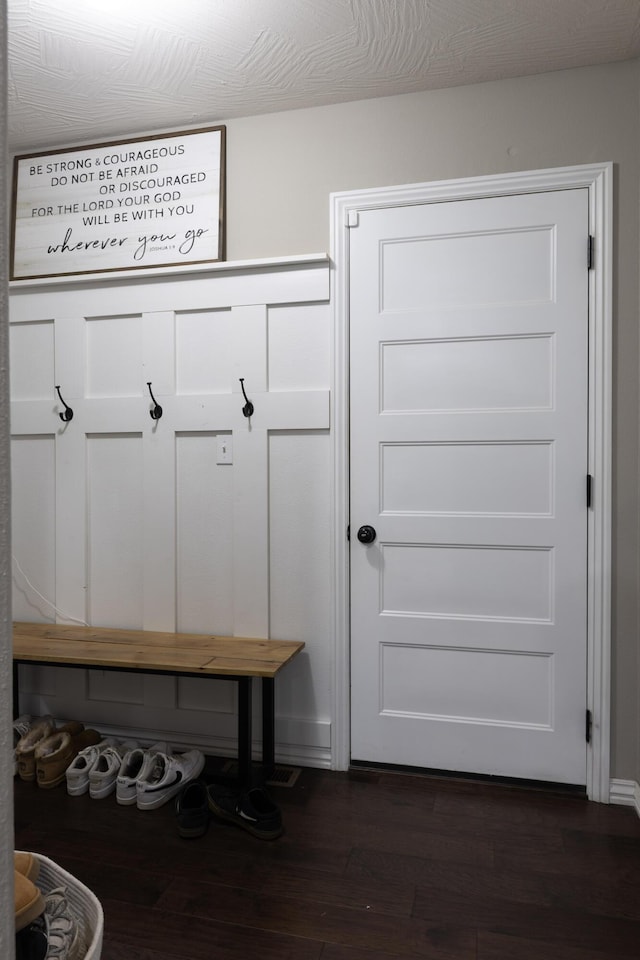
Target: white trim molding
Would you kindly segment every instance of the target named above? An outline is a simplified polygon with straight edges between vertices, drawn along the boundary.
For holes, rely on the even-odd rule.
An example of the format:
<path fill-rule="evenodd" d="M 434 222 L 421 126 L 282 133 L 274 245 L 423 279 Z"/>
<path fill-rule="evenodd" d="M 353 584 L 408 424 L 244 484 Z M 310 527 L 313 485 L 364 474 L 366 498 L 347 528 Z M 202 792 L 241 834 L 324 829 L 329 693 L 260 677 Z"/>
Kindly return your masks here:
<path fill-rule="evenodd" d="M 610 782 L 610 803 L 613 804 L 633 807 L 637 815 L 640 816 L 640 784 L 633 780 L 612 779 Z"/>
<path fill-rule="evenodd" d="M 592 503 L 588 515 L 587 707 L 592 714 L 592 737 L 587 749 L 586 788 L 590 800 L 610 803 L 611 527 L 612 397 L 612 218 L 613 164 L 607 163 L 593 164 L 332 194 L 331 203 L 331 295 L 334 325 L 333 347 L 332 418 L 334 483 L 333 580 L 335 648 L 332 759 L 333 769 L 347 769 L 350 761 L 350 712 L 349 553 L 346 533 L 349 520 L 349 225 L 357 222 L 359 211 L 396 206 L 581 188 L 589 191 L 589 233 L 595 238 L 593 268 L 589 273 L 589 472 L 593 477 Z"/>

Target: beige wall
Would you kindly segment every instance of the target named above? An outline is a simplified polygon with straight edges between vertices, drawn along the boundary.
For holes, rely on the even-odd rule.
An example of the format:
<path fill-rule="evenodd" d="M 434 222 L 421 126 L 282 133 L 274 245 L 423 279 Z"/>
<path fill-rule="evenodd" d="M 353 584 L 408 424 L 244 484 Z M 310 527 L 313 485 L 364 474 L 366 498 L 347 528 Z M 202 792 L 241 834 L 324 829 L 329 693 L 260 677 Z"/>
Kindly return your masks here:
<path fill-rule="evenodd" d="M 615 189 L 614 469 L 613 710 L 612 777 L 640 780 L 638 616 L 638 244 L 640 155 L 638 102 L 640 61 L 627 62 L 452 89 L 228 121 L 228 259 L 243 259 L 311 253 L 329 250 L 329 198 L 330 192 L 603 161 L 615 162 Z"/>

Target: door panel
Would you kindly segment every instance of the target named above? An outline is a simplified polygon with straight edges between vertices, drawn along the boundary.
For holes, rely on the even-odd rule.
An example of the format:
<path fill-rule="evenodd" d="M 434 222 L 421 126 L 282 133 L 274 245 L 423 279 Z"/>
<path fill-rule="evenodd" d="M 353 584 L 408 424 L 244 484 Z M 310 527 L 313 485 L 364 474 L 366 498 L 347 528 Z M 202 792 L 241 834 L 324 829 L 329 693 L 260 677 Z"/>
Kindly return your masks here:
<path fill-rule="evenodd" d="M 352 536 L 352 758 L 356 760 L 585 784 L 586 629 L 587 315 L 587 190 L 564 191 L 367 210 L 350 234 L 351 529 L 370 523 L 377 529 L 377 540 L 365 545 Z"/>

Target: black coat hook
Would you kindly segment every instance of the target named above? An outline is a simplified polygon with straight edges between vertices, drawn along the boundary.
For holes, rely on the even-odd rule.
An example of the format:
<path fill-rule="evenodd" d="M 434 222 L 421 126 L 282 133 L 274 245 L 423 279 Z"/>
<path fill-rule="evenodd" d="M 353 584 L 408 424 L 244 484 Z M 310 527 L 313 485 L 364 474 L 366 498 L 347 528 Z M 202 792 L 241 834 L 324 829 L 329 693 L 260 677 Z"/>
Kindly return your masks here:
<path fill-rule="evenodd" d="M 60 418 L 63 422 L 68 422 L 72 420 L 74 413 L 73 409 L 67 405 L 62 397 L 60 390 L 60 386 L 55 386 L 55 390 L 57 391 L 59 398 L 61 402 L 65 408 L 64 412 L 58 414 Z"/>
<path fill-rule="evenodd" d="M 247 418 L 251 417 L 254 412 L 254 407 L 253 403 L 249 400 L 246 394 L 244 386 L 244 378 L 239 378 L 243 395 L 246 402 L 242 409 L 243 415 Z"/>
<path fill-rule="evenodd" d="M 163 411 L 161 406 L 157 402 L 153 394 L 151 387 L 151 382 L 147 382 L 147 384 L 151 398 L 153 402 L 154 406 L 149 412 L 152 419 L 154 420 L 158 420 L 162 417 Z"/>

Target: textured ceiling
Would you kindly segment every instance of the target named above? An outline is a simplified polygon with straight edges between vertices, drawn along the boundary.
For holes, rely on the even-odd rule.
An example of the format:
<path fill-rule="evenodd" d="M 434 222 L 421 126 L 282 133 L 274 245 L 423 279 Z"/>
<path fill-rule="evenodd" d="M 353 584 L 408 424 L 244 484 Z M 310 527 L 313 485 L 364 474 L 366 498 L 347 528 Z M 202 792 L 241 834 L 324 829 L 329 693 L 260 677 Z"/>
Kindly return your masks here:
<path fill-rule="evenodd" d="M 637 0 L 8 0 L 9 148 L 16 152 L 116 138 L 150 131 L 216 123 L 236 117 L 458 85 L 632 58 L 640 55 L 640 5 Z"/>

